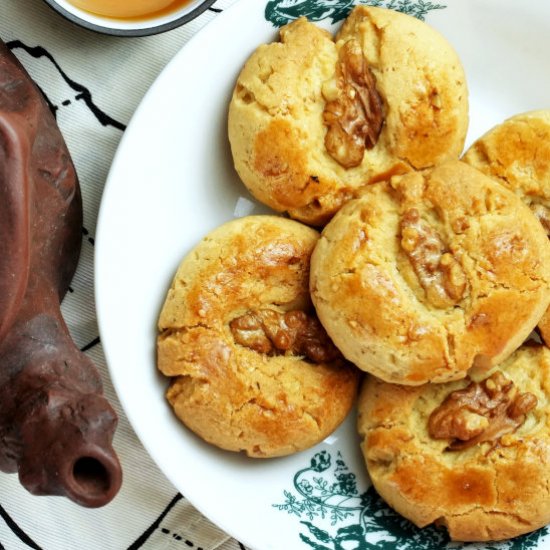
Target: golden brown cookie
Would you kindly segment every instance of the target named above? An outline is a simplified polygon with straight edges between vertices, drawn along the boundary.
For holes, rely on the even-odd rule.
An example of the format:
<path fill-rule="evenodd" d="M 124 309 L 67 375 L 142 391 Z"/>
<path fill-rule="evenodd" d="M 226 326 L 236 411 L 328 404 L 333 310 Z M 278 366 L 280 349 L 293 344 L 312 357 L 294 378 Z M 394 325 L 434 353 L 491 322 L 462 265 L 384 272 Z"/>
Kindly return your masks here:
<path fill-rule="evenodd" d="M 392 385 L 370 377 L 360 392 L 358 427 L 362 441 L 361 445 L 371 479 L 376 489 L 391 507 L 420 527 L 433 523 L 446 526 L 453 540 L 470 541 L 500 540 L 517 536 L 538 529 L 550 522 L 550 410 L 550 350 L 545 347 L 525 347 L 518 350 L 486 379 L 477 382 L 467 379 L 445 384 L 430 384 L 418 387 Z"/>
<path fill-rule="evenodd" d="M 319 317 L 331 338 L 346 357 L 360 368 L 390 382 L 415 385 L 427 382 L 442 382 L 463 378 L 471 368 L 486 369 L 502 361 L 518 348 L 533 329 L 546 309 L 550 299 L 550 245 L 544 231 L 527 206 L 513 193 L 475 169 L 459 161 L 454 161 L 426 171 L 404 175 L 366 188 L 363 196 L 346 204 L 325 228 L 312 256 L 311 295 Z"/>
<path fill-rule="evenodd" d="M 539 219 L 550 237 L 550 110 L 539 110 L 516 115 L 491 129 L 471 146 L 464 156 L 463 160 L 495 179 L 516 193 L 531 209 L 534 215 Z M 547 311 L 537 326 L 546 343 L 550 345 L 550 312 Z"/>
<path fill-rule="evenodd" d="M 228 128 L 235 167 L 244 183 L 256 198 L 276 210 L 309 224 L 322 225 L 365 184 L 384 179 L 389 175 L 432 166 L 461 154 L 468 125 L 468 94 L 464 72 L 456 53 L 442 36 L 426 24 L 412 17 L 390 10 L 360 6 L 355 8 L 334 40 L 329 33 L 302 18 L 282 28 L 279 42 L 260 46 L 248 60 L 238 78 L 229 109 Z"/>
<path fill-rule="evenodd" d="M 539 321 L 537 327 L 540 334 L 542 338 L 547 345 L 550 345 L 550 309 L 547 309 Z"/>
<path fill-rule="evenodd" d="M 316 231 L 295 221 L 273 216 L 251 216 L 226 223 L 206 236 L 183 260 L 176 274 L 159 319 L 158 367 L 163 374 L 172 378 L 166 397 L 183 423 L 205 440 L 224 449 L 245 452 L 252 457 L 267 457 L 284 455 L 310 447 L 328 436 L 345 418 L 355 400 L 359 374 L 356 368 L 345 362 L 328 337 L 314 314 L 308 291 L 310 255 L 318 239 Z"/>

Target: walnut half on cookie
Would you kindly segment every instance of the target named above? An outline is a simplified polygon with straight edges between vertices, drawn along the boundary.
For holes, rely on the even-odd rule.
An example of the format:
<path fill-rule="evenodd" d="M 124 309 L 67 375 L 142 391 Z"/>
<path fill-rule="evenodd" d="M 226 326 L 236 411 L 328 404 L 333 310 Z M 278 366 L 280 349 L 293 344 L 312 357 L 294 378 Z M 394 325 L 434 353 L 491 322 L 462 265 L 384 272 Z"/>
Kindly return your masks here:
<path fill-rule="evenodd" d="M 311 253 L 318 239 L 317 231 L 295 221 L 273 216 L 250 216 L 228 222 L 206 236 L 183 260 L 176 274 L 160 315 L 157 364 L 160 371 L 172 379 L 166 397 L 182 422 L 203 439 L 226 450 L 243 451 L 251 457 L 282 456 L 307 448 L 323 440 L 344 420 L 355 401 L 360 372 L 342 358 L 317 319 L 309 297 L 308 284 Z"/>
<path fill-rule="evenodd" d="M 359 6 L 354 9 L 335 38 L 326 31 L 301 18 L 280 29 L 280 41 L 260 46 L 248 59 L 237 80 L 228 112 L 228 131 L 235 167 L 244 184 L 257 199 L 279 212 L 288 212 L 291 217 L 311 225 L 323 226 L 345 202 L 354 197 L 360 187 L 398 173 L 427 168 L 444 161 L 458 158 L 462 151 L 468 124 L 468 94 L 464 72 L 457 54 L 442 36 L 426 24 L 414 18 L 392 10 Z"/>
<path fill-rule="evenodd" d="M 535 530 L 550 522 L 550 417 L 548 408 L 550 396 L 550 350 L 543 346 L 525 346 L 518 350 L 486 379 L 476 382 L 468 379 L 444 384 L 428 384 L 418 387 L 388 384 L 369 376 L 360 392 L 358 426 L 367 467 L 375 488 L 391 507 L 420 527 L 435 523 L 446 527 L 452 539 L 460 541 L 483 541 L 509 539 Z"/>

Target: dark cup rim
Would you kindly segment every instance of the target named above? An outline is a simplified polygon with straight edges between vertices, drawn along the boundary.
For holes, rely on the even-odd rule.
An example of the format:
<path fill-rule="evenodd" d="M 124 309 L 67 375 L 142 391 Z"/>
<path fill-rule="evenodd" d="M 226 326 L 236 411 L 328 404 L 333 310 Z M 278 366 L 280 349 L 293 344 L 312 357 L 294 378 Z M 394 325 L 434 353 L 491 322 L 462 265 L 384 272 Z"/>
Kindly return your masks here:
<path fill-rule="evenodd" d="M 93 23 L 79 17 L 69 12 L 58 4 L 56 0 L 44 0 L 48 6 L 68 20 L 82 27 L 95 32 L 114 36 L 127 37 L 131 37 L 150 36 L 172 30 L 196 18 L 210 7 L 217 0 L 204 0 L 192 10 L 169 22 L 144 28 L 124 29 L 114 28 Z"/>

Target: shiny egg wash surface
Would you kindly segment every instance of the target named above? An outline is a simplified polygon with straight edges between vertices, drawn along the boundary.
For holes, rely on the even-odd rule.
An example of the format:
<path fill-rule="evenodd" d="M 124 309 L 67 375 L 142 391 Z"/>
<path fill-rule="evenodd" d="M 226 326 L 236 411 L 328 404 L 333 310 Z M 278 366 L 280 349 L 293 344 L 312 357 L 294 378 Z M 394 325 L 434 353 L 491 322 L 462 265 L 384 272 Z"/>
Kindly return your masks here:
<path fill-rule="evenodd" d="M 92 14 L 102 16 L 120 19 L 144 19 L 169 14 L 189 3 L 190 0 L 69 0 L 69 2 L 75 6 Z"/>

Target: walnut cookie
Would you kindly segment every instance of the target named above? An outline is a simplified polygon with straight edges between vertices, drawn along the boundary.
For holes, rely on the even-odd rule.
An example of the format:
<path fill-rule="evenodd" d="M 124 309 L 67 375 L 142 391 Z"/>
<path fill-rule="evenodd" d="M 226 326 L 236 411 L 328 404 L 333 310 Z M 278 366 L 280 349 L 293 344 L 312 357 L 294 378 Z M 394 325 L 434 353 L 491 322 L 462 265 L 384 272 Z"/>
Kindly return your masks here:
<path fill-rule="evenodd" d="M 279 212 L 288 212 L 291 217 L 312 225 L 322 225 L 365 184 L 385 179 L 390 175 L 429 167 L 446 160 L 458 158 L 462 151 L 468 124 L 468 93 L 463 68 L 454 50 L 440 34 L 426 24 L 412 17 L 387 9 L 358 6 L 352 11 L 334 40 L 330 34 L 302 18 L 282 28 L 279 42 L 260 46 L 249 58 L 238 78 L 229 108 L 228 131 L 235 167 L 243 182 L 257 199 Z"/>
<path fill-rule="evenodd" d="M 519 195 L 540 221 L 548 235 L 550 236 L 550 110 L 539 110 L 516 115 L 497 125 L 476 141 L 464 155 L 463 160 L 495 179 Z M 550 346 L 550 311 L 547 311 L 537 326 L 546 344 Z"/>
<path fill-rule="evenodd" d="M 548 306 L 550 299 L 550 244 L 542 227 L 525 204 L 512 192 L 475 169 L 458 160 L 424 171 L 393 177 L 390 181 L 368 186 L 361 197 L 346 204 L 325 228 L 312 256 L 310 291 L 318 316 L 329 335 L 345 357 L 360 368 L 386 381 L 408 385 L 455 380 L 465 377 L 470 369 L 483 371 L 506 359 L 529 335 Z"/>
<path fill-rule="evenodd" d="M 244 451 L 251 457 L 281 456 L 307 448 L 324 439 L 344 420 L 355 401 L 360 372 L 346 362 L 327 336 L 314 313 L 308 290 L 310 255 L 318 239 L 316 231 L 295 221 L 273 216 L 251 216 L 228 222 L 206 236 L 183 260 L 176 274 L 160 315 L 157 366 L 163 374 L 172 378 L 167 397 L 176 414 L 185 425 L 208 442 L 231 451 Z"/>
<path fill-rule="evenodd" d="M 550 417 L 548 410 L 550 395 L 550 350 L 543 346 L 525 346 L 517 351 L 485 380 L 476 382 L 469 379 L 443 384 L 428 384 L 416 388 L 385 383 L 373 377 L 367 379 L 360 393 L 358 427 L 367 468 L 375 488 L 391 507 L 421 528 L 434 522 L 446 526 L 452 540 L 479 541 L 508 539 L 537 529 L 550 523 Z"/>

